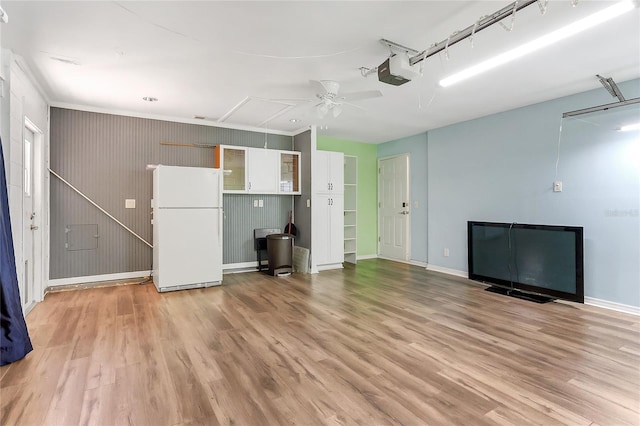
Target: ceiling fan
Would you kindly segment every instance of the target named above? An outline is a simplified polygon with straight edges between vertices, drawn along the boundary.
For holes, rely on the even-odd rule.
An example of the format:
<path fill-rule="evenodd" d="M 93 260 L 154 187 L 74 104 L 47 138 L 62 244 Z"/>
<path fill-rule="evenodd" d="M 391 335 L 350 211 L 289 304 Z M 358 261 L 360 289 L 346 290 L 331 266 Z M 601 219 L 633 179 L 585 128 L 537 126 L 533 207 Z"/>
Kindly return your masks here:
<path fill-rule="evenodd" d="M 321 101 L 314 106 L 316 114 L 319 118 L 324 118 L 330 113 L 334 118 L 340 115 L 344 105 L 346 105 L 362 109 L 363 108 L 350 102 L 374 98 L 383 96 L 381 91 L 377 90 L 363 91 L 339 94 L 340 83 L 332 80 L 309 80 L 317 92 L 315 97 Z"/>

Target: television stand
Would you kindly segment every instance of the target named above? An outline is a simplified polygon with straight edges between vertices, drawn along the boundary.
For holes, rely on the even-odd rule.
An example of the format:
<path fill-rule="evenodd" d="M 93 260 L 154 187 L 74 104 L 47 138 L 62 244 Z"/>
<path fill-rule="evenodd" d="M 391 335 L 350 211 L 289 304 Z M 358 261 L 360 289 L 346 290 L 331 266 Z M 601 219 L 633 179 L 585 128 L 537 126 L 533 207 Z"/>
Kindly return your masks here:
<path fill-rule="evenodd" d="M 487 291 L 505 295 L 537 303 L 547 303 L 556 300 L 552 297 L 530 293 L 523 292 L 518 290 L 495 286 L 491 286 L 485 289 Z"/>

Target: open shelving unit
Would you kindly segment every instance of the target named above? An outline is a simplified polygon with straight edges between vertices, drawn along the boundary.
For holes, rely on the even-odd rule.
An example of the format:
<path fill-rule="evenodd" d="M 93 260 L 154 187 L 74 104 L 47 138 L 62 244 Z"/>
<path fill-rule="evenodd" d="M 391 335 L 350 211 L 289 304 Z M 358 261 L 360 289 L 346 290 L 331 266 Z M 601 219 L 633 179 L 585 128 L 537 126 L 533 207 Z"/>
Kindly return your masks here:
<path fill-rule="evenodd" d="M 344 155 L 344 261 L 355 264 L 357 261 L 357 157 Z"/>

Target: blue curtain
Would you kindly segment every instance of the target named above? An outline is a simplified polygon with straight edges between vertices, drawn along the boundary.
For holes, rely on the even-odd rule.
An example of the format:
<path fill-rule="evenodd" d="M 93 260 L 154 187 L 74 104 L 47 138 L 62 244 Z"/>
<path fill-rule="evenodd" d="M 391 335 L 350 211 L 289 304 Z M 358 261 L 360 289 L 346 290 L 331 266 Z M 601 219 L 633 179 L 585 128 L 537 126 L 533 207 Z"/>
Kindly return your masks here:
<path fill-rule="evenodd" d="M 5 165 L 2 144 L 0 138 L 0 323 L 1 327 L 0 342 L 0 365 L 8 364 L 23 358 L 33 349 L 22 311 L 17 277 L 9 211 Z"/>

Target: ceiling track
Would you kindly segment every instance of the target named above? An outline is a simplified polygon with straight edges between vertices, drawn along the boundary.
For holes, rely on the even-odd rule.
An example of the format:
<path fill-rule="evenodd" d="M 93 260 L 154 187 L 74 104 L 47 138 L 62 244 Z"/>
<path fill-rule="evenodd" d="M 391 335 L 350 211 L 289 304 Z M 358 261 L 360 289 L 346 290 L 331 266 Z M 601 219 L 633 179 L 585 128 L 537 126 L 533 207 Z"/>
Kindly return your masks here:
<path fill-rule="evenodd" d="M 594 112 L 611 109 L 628 105 L 640 103 L 640 98 L 635 98 L 631 99 L 608 104 L 588 108 L 567 112 L 563 113 L 562 117 L 564 118 L 577 116 Z"/>
<path fill-rule="evenodd" d="M 480 18 L 476 23 L 464 29 L 453 34 L 448 38 L 437 43 L 425 50 L 416 54 L 409 59 L 409 64 L 412 66 L 436 54 L 461 41 L 473 36 L 477 33 L 495 24 L 499 23 L 506 18 L 514 15 L 519 11 L 531 5 L 539 2 L 541 0 L 525 0 L 523 1 L 516 1 L 506 6 L 493 14 Z"/>

